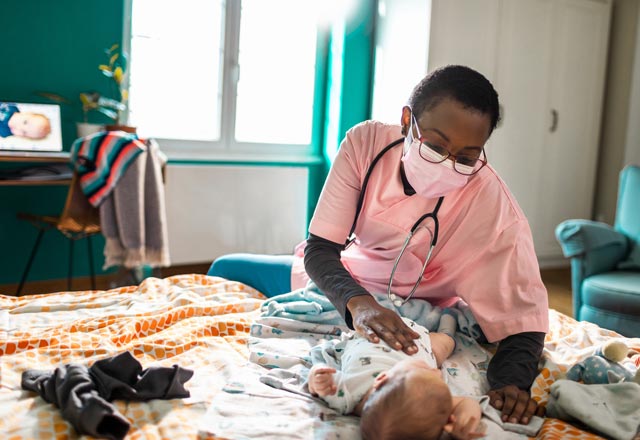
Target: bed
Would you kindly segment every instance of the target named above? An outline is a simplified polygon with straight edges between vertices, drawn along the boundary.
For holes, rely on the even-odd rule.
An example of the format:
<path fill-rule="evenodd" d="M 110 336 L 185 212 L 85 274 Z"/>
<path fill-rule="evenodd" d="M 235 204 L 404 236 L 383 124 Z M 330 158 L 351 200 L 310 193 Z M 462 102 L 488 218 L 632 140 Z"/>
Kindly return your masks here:
<path fill-rule="evenodd" d="M 190 274 L 161 279 L 149 277 L 139 285 L 104 291 L 65 292 L 21 297 L 0 296 L 0 437 L 4 439 L 79 438 L 73 426 L 63 419 L 58 409 L 35 394 L 21 389 L 21 373 L 29 369 L 52 370 L 61 364 L 76 363 L 88 364 L 128 351 L 145 367 L 178 365 L 194 370 L 194 375 L 185 385 L 191 394 L 189 398 L 140 402 L 116 400 L 113 405 L 131 424 L 127 439 L 260 438 L 300 439 L 313 438 L 358 438 L 357 421 L 354 417 L 340 416 L 308 397 L 274 385 L 274 380 L 286 385 L 288 379 L 271 375 L 276 371 L 301 372 L 304 368 L 304 354 L 314 343 L 334 337 L 341 332 L 340 326 L 299 322 L 281 317 L 265 316 L 261 310 L 266 298 L 259 292 L 243 284 L 209 276 Z M 572 364 L 592 353 L 594 347 L 614 338 L 624 340 L 632 349 L 640 350 L 640 339 L 630 339 L 550 310 L 551 329 L 546 339 L 542 368 L 532 388 L 532 395 L 543 404 L 547 401 L 550 387 Z M 491 352 L 486 348 L 460 340 L 456 353 L 444 365 L 466 381 L 452 385 L 470 393 L 481 393 L 486 387 L 486 367 Z M 546 418 L 536 439 L 596 439 L 600 437 L 559 420 Z"/>

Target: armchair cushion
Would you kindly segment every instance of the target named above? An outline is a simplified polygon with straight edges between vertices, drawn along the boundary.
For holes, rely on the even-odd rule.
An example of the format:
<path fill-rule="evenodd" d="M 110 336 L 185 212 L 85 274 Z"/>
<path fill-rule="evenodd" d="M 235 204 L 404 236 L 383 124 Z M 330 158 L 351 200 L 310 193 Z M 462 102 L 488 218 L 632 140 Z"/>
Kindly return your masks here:
<path fill-rule="evenodd" d="M 640 316 L 640 272 L 634 272 L 616 271 L 591 276 L 584 280 L 582 291 L 582 296 L 583 304 L 600 309 L 620 314 Z"/>
<path fill-rule="evenodd" d="M 566 257 L 583 259 L 581 278 L 615 269 L 617 264 L 625 257 L 628 251 L 629 241 L 626 236 L 619 232 L 609 225 L 605 223 L 586 220 L 573 219 L 564 221 L 557 226 L 555 233 L 565 256 Z"/>
<path fill-rule="evenodd" d="M 556 231 L 556 236 L 560 243 L 565 257 L 574 257 L 582 255 L 588 252 L 610 246 L 626 251 L 628 244 L 627 238 L 621 233 L 615 230 L 609 224 L 587 220 L 566 220 L 557 226 Z"/>
<path fill-rule="evenodd" d="M 631 251 L 627 259 L 618 266 L 620 269 L 631 270 L 640 270 L 640 170 L 640 166 L 626 166 L 620 174 L 619 189 L 619 194 L 617 206 L 615 229 L 621 232 L 627 236 L 633 244 Z"/>
<path fill-rule="evenodd" d="M 627 259 L 619 263 L 617 267 L 622 270 L 640 270 L 640 244 L 635 243 Z"/>
<path fill-rule="evenodd" d="M 581 301 L 575 312 L 579 320 L 584 321 L 594 322 L 601 327 L 613 330 L 624 336 L 633 337 L 640 337 L 640 277 L 640 272 L 632 272 L 619 271 L 594 275 L 584 280 L 581 293 Z"/>
<path fill-rule="evenodd" d="M 627 337 L 640 337 L 640 272 L 617 271 L 592 276 L 585 279 L 580 295 L 582 301 L 576 311 L 579 320 L 593 322 L 601 327 L 613 330 Z"/>
<path fill-rule="evenodd" d="M 640 221 L 637 220 L 640 218 L 640 166 L 633 166 L 629 165 L 623 169 L 620 175 L 617 207 L 615 225 L 615 229 L 623 233 L 636 243 L 640 243 Z"/>

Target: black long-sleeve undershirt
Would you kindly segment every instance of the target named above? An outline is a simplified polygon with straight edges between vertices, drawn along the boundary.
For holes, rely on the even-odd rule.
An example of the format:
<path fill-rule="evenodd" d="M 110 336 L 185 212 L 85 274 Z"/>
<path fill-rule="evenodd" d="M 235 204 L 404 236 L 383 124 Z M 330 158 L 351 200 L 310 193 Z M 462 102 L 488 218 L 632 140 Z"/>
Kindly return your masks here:
<path fill-rule="evenodd" d="M 353 329 L 352 317 L 347 307 L 348 301 L 355 296 L 369 295 L 369 292 L 357 283 L 345 268 L 340 259 L 340 255 L 345 245 L 332 242 L 321 237 L 309 234 L 305 250 L 304 263 L 307 274 L 334 305 L 344 319 L 348 327 Z M 538 363 L 542 352 L 545 334 L 540 332 L 525 332 L 512 335 L 500 341 L 495 354 L 489 364 L 487 376 L 491 389 L 498 389 L 507 385 L 514 385 L 523 390 L 529 389 L 538 372 Z"/>

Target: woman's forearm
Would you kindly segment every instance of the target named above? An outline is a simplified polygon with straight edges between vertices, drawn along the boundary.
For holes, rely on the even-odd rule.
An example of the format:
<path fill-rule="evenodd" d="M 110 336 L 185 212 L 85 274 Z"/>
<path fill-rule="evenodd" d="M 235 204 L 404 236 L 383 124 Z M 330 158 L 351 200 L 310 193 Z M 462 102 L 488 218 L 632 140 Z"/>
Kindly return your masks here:
<path fill-rule="evenodd" d="M 304 263 L 305 269 L 310 278 L 332 303 L 343 317 L 349 328 L 353 329 L 351 314 L 347 307 L 349 300 L 354 297 L 369 294 L 363 287 L 358 284 L 344 267 L 340 259 L 340 254 L 344 246 L 314 235 L 310 233 L 305 250 Z"/>
<path fill-rule="evenodd" d="M 545 333 L 536 332 L 525 332 L 510 336 L 501 341 L 495 354 L 491 360 L 488 367 L 487 376 L 491 389 L 498 389 L 508 385 L 514 385 L 523 390 L 528 390 L 538 373 L 538 365 L 544 344 Z"/>

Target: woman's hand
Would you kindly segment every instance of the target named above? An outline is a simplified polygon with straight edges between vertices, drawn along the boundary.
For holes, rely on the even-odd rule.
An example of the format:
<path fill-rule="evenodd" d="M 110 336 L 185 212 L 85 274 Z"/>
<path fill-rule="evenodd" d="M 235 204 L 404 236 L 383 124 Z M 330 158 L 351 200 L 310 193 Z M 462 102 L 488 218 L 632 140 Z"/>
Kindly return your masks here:
<path fill-rule="evenodd" d="M 317 395 L 323 397 L 330 395 L 334 395 L 336 393 L 337 389 L 333 376 L 336 371 L 335 369 L 327 366 L 320 366 L 316 365 L 311 368 L 309 375 L 308 384 L 309 390 L 313 395 Z"/>
<path fill-rule="evenodd" d="M 352 298 L 347 302 L 347 307 L 352 316 L 353 324 L 356 331 L 373 343 L 379 343 L 381 338 L 391 347 L 398 350 L 402 350 L 407 354 L 411 355 L 416 353 L 418 349 L 413 340 L 418 338 L 419 334 L 412 330 L 405 324 L 397 313 L 380 305 L 371 295 L 361 295 Z"/>
<path fill-rule="evenodd" d="M 507 385 L 505 387 L 489 391 L 488 395 L 490 398 L 490 404 L 497 409 L 501 410 L 502 416 L 501 417 L 503 422 L 517 423 L 524 424 L 528 424 L 533 415 L 542 415 L 543 407 L 539 407 L 536 401 L 532 399 L 529 392 L 521 389 L 514 385 Z"/>

